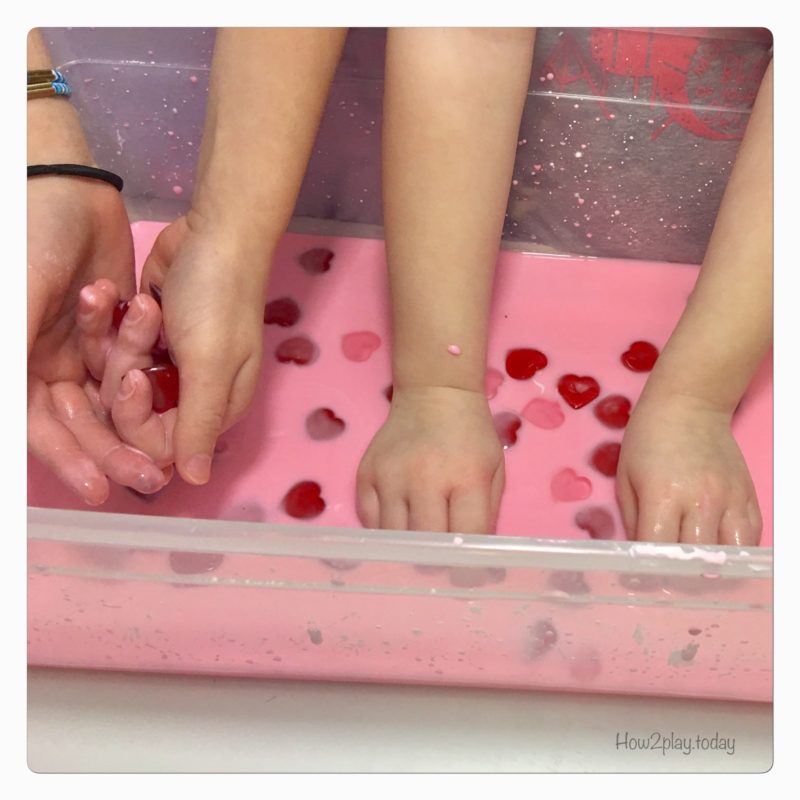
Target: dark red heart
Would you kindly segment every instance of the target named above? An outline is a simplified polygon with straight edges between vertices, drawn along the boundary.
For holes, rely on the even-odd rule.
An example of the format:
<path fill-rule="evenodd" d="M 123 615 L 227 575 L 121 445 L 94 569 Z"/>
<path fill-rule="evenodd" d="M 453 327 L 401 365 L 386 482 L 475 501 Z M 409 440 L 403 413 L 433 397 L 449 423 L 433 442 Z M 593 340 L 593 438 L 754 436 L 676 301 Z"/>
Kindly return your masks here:
<path fill-rule="evenodd" d="M 582 572 L 578 571 L 568 571 L 559 570 L 551 572 L 548 578 L 548 586 L 554 589 L 570 594 L 587 594 L 592 590 L 585 580 Z"/>
<path fill-rule="evenodd" d="M 575 409 L 579 409 L 589 404 L 599 396 L 600 392 L 600 387 L 597 381 L 593 377 L 587 376 L 579 376 L 572 374 L 568 374 L 561 377 L 558 383 L 558 392 L 568 404 Z"/>
<path fill-rule="evenodd" d="M 531 378 L 537 371 L 546 367 L 548 363 L 548 359 L 544 354 L 537 350 L 528 348 L 519 348 L 510 351 L 507 353 L 505 365 L 507 373 L 513 378 L 517 380 L 526 380 Z"/>
<path fill-rule="evenodd" d="M 152 408 L 157 413 L 162 413 L 176 407 L 179 401 L 179 376 L 177 367 L 171 363 L 156 365 L 142 370 L 151 384 L 153 400 Z"/>
<path fill-rule="evenodd" d="M 594 408 L 595 415 L 602 423 L 611 428 L 617 429 L 624 428 L 628 423 L 632 405 L 629 399 L 621 395 L 609 395 L 598 402 Z"/>
<path fill-rule="evenodd" d="M 295 301 L 288 297 L 283 297 L 272 301 L 266 304 L 264 312 L 264 323 L 278 325 L 284 327 L 290 327 L 294 325 L 299 321 L 301 313 L 299 307 Z"/>
<path fill-rule="evenodd" d="M 613 516 L 607 509 L 597 506 L 593 506 L 580 510 L 575 517 L 575 524 L 580 528 L 588 532 L 591 538 L 604 540 L 613 538 L 615 531 L 615 526 Z"/>
<path fill-rule="evenodd" d="M 301 254 L 298 258 L 300 265 L 307 273 L 312 275 L 326 273 L 330 268 L 334 253 L 330 250 L 326 248 L 313 248 Z"/>
<path fill-rule="evenodd" d="M 590 456 L 589 463 L 600 473 L 608 477 L 615 477 L 616 475 L 621 445 L 616 442 L 605 442 L 597 446 L 592 452 Z"/>
<path fill-rule="evenodd" d="M 635 341 L 630 346 L 628 350 L 621 355 L 621 360 L 624 366 L 633 371 L 638 372 L 646 372 L 652 369 L 658 357 L 659 353 L 658 349 L 650 343 L 645 341 Z"/>
<path fill-rule="evenodd" d="M 329 408 L 319 408 L 309 414 L 306 419 L 306 429 L 311 439 L 318 440 L 325 440 L 332 439 L 341 434 L 345 429 L 346 425 L 344 421 L 340 418 Z"/>
<path fill-rule="evenodd" d="M 521 419 L 515 414 L 511 412 L 500 412 L 493 416 L 494 427 L 501 443 L 504 448 L 508 448 L 514 445 L 517 441 L 517 432 L 521 426 Z"/>
<path fill-rule="evenodd" d="M 157 345 L 152 349 L 151 354 L 155 365 L 174 365 L 168 350 Z"/>
<path fill-rule="evenodd" d="M 288 515 L 301 519 L 309 519 L 319 516 L 326 508 L 325 502 L 321 495 L 321 488 L 319 484 L 313 481 L 303 481 L 296 484 L 288 491 L 283 500 L 283 508 Z"/>
<path fill-rule="evenodd" d="M 115 329 L 119 330 L 123 319 L 129 308 L 129 301 L 119 301 L 114 308 L 112 314 L 112 324 Z"/>
<path fill-rule="evenodd" d="M 319 353 L 319 351 L 315 343 L 305 336 L 298 336 L 285 340 L 278 345 L 275 352 L 275 356 L 278 361 L 282 363 L 294 363 L 298 365 L 306 365 L 315 361 Z"/>
<path fill-rule="evenodd" d="M 550 622 L 546 620 L 540 620 L 530 627 L 531 637 L 527 644 L 526 649 L 528 657 L 532 659 L 537 659 L 546 653 L 554 646 L 558 639 L 558 635 L 556 630 Z"/>

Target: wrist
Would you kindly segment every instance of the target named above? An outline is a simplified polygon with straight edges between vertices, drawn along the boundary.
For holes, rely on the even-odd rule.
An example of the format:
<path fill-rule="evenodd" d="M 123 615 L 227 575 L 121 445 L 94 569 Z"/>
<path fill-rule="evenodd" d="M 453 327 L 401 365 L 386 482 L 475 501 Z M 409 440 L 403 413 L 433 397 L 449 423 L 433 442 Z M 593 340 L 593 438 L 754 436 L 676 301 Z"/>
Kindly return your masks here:
<path fill-rule="evenodd" d="M 640 415 L 649 414 L 659 416 L 671 410 L 679 410 L 687 412 L 713 415 L 730 420 L 738 403 L 718 399 L 707 396 L 702 392 L 680 385 L 670 386 L 660 382 L 653 382 L 649 381 L 636 405 L 635 412 Z"/>
<path fill-rule="evenodd" d="M 196 241 L 200 251 L 207 256 L 211 255 L 239 284 L 246 287 L 248 293 L 265 300 L 269 275 L 277 241 L 263 235 L 257 235 L 245 222 L 210 212 L 206 212 L 193 205 L 184 218 L 189 233 Z"/>

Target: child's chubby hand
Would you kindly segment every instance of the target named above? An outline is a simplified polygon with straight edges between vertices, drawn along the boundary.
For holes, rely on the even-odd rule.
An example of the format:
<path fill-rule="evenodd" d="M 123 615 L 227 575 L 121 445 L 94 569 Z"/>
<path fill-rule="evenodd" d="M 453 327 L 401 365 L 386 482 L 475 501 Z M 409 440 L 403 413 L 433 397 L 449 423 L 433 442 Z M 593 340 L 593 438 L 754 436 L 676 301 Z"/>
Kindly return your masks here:
<path fill-rule="evenodd" d="M 641 400 L 630 419 L 622 445 L 617 475 L 617 496 L 628 537 L 642 541 L 751 546 L 759 542 L 762 523 L 756 493 L 743 456 L 731 432 L 730 413 L 697 398 L 681 395 L 665 397 L 654 395 Z"/>
<path fill-rule="evenodd" d="M 113 320 L 120 293 L 110 281 L 101 280 L 85 287 L 80 293 L 78 319 L 80 349 L 88 370 L 99 383 L 97 401 L 103 413 L 110 415 L 117 433 L 124 442 L 146 454 L 159 466 L 172 473 L 173 453 L 173 433 L 177 411 L 173 408 L 163 413 L 153 411 L 153 395 L 150 382 L 143 371 L 154 364 L 152 349 L 158 343 L 162 316 L 157 302 L 147 294 L 136 294 L 129 302 L 127 311 L 116 329 Z"/>
<path fill-rule="evenodd" d="M 505 479 L 503 451 L 495 431 L 484 393 L 448 387 L 422 386 L 394 389 L 389 417 L 373 439 L 361 461 L 357 478 L 357 504 L 360 520 L 368 528 L 469 533 L 493 533 Z"/>

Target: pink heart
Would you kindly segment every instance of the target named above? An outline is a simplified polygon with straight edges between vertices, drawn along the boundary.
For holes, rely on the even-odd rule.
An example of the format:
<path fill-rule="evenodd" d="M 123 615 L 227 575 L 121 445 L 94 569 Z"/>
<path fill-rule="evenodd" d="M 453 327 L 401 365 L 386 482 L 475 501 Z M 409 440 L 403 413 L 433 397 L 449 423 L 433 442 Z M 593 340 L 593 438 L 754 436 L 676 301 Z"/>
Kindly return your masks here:
<path fill-rule="evenodd" d="M 592 492 L 592 485 L 589 479 L 578 475 L 572 468 L 564 468 L 554 475 L 551 481 L 551 493 L 555 500 L 560 501 L 572 501 L 583 500 L 589 497 Z"/>
<path fill-rule="evenodd" d="M 306 429 L 310 437 L 315 440 L 326 440 L 334 438 L 341 434 L 345 429 L 346 423 L 340 418 L 329 408 L 319 408 L 307 415 L 306 422 Z"/>
<path fill-rule="evenodd" d="M 504 375 L 498 370 L 489 366 L 486 371 L 485 380 L 485 392 L 488 399 L 493 399 L 496 395 L 499 388 L 504 381 Z"/>
<path fill-rule="evenodd" d="M 540 398 L 536 398 L 525 406 L 522 412 L 523 417 L 536 426 L 545 429 L 553 429 L 562 425 L 565 419 L 565 415 L 560 406 L 557 402 Z"/>
<path fill-rule="evenodd" d="M 345 334 L 342 338 L 342 350 L 345 357 L 349 360 L 356 362 L 362 362 L 367 360 L 381 346 L 381 338 L 376 334 L 370 331 L 362 331 Z"/>

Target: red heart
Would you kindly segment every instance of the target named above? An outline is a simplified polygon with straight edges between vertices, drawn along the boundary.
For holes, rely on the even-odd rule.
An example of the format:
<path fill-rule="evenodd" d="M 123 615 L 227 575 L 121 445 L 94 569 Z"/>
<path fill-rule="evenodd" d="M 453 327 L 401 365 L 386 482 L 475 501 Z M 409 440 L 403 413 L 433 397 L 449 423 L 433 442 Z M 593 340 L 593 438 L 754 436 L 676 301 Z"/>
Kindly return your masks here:
<path fill-rule="evenodd" d="M 284 327 L 289 327 L 295 325 L 298 321 L 300 317 L 300 310 L 296 302 L 292 299 L 288 297 L 283 297 L 270 302 L 265 306 L 264 315 L 264 324 L 275 324 Z"/>
<path fill-rule="evenodd" d="M 558 639 L 558 635 L 556 630 L 550 622 L 546 620 L 540 620 L 533 625 L 528 627 L 531 633 L 531 637 L 526 646 L 526 652 L 529 658 L 536 659 L 542 656 L 554 646 Z"/>
<path fill-rule="evenodd" d="M 590 456 L 589 463 L 600 473 L 608 477 L 615 477 L 616 475 L 621 445 L 616 442 L 606 442 L 597 446 L 592 452 Z"/>
<path fill-rule="evenodd" d="M 592 539 L 609 539 L 613 538 L 615 531 L 615 526 L 613 517 L 607 509 L 598 506 L 594 506 L 580 510 L 575 517 L 575 524 L 580 528 L 588 532 Z"/>
<path fill-rule="evenodd" d="M 599 402 L 594 409 L 595 416 L 604 424 L 609 427 L 617 429 L 625 427 L 628 423 L 632 405 L 630 400 L 621 395 L 609 395 Z"/>
<path fill-rule="evenodd" d="M 296 484 L 288 491 L 283 500 L 283 508 L 288 515 L 301 519 L 308 519 L 320 515 L 325 509 L 326 505 L 324 500 L 321 496 L 321 488 L 319 484 L 313 481 L 303 481 Z"/>
<path fill-rule="evenodd" d="M 517 415 L 511 412 L 501 412 L 493 416 L 494 426 L 499 439 L 504 449 L 511 447 L 517 442 L 517 432 L 521 425 L 521 420 Z"/>
<path fill-rule="evenodd" d="M 294 363 L 300 365 L 306 365 L 315 361 L 319 353 L 318 349 L 315 343 L 305 336 L 298 336 L 285 340 L 280 343 L 276 349 L 275 354 L 276 359 L 282 363 Z"/>
<path fill-rule="evenodd" d="M 525 380 L 529 379 L 539 370 L 547 366 L 548 360 L 546 356 L 538 350 L 527 348 L 518 348 L 508 352 L 506 359 L 506 371 L 513 378 L 517 380 Z"/>
<path fill-rule="evenodd" d="M 582 572 L 578 571 L 556 570 L 550 573 L 547 582 L 548 587 L 564 592 L 568 594 L 577 595 L 587 594 L 591 592 L 591 588 L 586 581 Z"/>
<path fill-rule="evenodd" d="M 589 376 L 579 376 L 572 374 L 563 375 L 558 384 L 558 392 L 571 407 L 575 409 L 579 409 L 587 405 L 599 396 L 600 392 L 600 387 L 597 381 L 593 378 Z"/>
<path fill-rule="evenodd" d="M 645 341 L 636 341 L 631 344 L 629 349 L 621 355 L 621 360 L 624 366 L 633 371 L 638 372 L 646 372 L 652 369 L 658 357 L 659 353 L 658 349 L 650 343 Z"/>
<path fill-rule="evenodd" d="M 319 408 L 309 414 L 306 419 L 306 429 L 310 437 L 315 440 L 326 440 L 334 438 L 342 433 L 346 426 L 344 420 L 338 418 L 332 410 L 328 408 Z"/>
<path fill-rule="evenodd" d="M 319 274 L 329 271 L 334 254 L 331 250 L 324 248 L 314 248 L 305 252 L 298 256 L 298 260 L 302 268 L 309 274 Z"/>
<path fill-rule="evenodd" d="M 147 377 L 151 385 L 153 398 L 152 407 L 156 413 L 163 413 L 177 406 L 179 401 L 179 374 L 176 366 L 171 363 L 162 363 L 142 370 Z"/>

